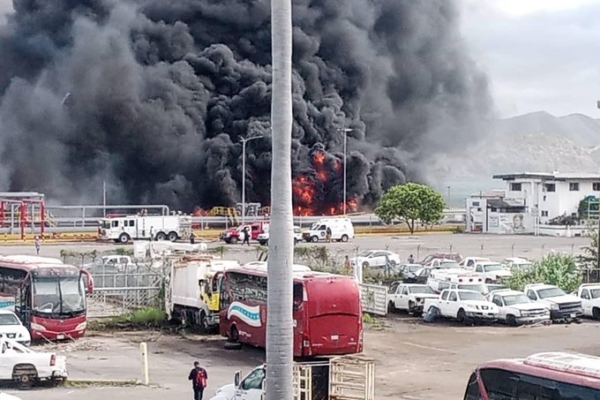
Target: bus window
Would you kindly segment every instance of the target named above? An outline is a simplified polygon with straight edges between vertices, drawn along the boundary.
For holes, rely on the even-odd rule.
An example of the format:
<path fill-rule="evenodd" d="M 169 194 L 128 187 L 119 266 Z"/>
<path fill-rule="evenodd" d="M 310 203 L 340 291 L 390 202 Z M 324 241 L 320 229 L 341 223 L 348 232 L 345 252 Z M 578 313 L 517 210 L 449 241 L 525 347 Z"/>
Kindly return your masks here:
<path fill-rule="evenodd" d="M 296 310 L 300 308 L 302 304 L 303 300 L 303 285 L 299 283 L 293 285 L 293 308 Z"/>

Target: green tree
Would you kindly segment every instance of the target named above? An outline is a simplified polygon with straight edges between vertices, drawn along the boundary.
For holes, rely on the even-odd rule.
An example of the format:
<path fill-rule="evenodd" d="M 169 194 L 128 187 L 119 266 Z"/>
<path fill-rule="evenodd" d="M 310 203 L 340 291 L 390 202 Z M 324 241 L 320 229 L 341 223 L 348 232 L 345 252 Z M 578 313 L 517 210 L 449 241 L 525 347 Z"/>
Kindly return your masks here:
<path fill-rule="evenodd" d="M 532 268 L 527 271 L 518 271 L 513 274 L 508 283 L 509 287 L 516 290 L 523 290 L 526 285 L 536 283 L 542 283 L 556 285 L 568 293 L 576 290 L 581 283 L 581 277 L 578 272 L 574 257 L 567 255 L 556 253 L 552 253 L 545 257 L 540 261 L 534 263 Z"/>
<path fill-rule="evenodd" d="M 600 204 L 600 199 L 594 196 L 585 196 L 580 202 L 578 206 L 578 214 L 579 218 L 583 219 L 587 219 L 592 217 L 597 218 Z"/>
<path fill-rule="evenodd" d="M 436 222 L 442 219 L 445 203 L 442 195 L 433 189 L 425 185 L 414 183 L 406 183 L 408 184 L 394 186 L 387 191 L 382 198 L 378 206 L 375 210 L 375 214 L 386 223 L 393 223 L 394 220 L 399 220 L 406 223 L 411 233 L 414 233 L 415 227 L 415 223 L 419 221 L 427 224 Z"/>

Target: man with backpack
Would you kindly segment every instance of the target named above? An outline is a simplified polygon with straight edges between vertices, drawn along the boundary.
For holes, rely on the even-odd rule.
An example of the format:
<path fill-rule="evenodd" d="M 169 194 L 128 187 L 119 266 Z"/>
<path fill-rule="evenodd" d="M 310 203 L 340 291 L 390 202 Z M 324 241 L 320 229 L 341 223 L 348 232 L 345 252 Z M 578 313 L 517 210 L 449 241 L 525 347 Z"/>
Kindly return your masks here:
<path fill-rule="evenodd" d="M 207 385 L 207 381 L 208 377 L 206 370 L 200 366 L 199 362 L 194 362 L 194 368 L 190 372 L 188 379 L 192 381 L 193 388 L 194 394 L 194 400 L 203 400 L 203 392 Z"/>

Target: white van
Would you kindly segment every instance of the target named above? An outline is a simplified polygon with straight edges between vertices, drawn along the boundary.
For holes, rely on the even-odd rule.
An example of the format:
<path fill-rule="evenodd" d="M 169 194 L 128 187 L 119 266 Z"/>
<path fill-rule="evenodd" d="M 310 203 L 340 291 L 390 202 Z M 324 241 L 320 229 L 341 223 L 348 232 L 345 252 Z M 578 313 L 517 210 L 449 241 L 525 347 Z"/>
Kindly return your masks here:
<path fill-rule="evenodd" d="M 337 241 L 346 242 L 350 239 L 354 239 L 354 230 L 352 222 L 349 218 L 324 218 L 314 223 L 309 230 L 303 232 L 302 237 L 307 242 L 317 242 L 326 240 L 326 232 L 327 228 L 331 228 L 332 235 L 331 239 Z"/>

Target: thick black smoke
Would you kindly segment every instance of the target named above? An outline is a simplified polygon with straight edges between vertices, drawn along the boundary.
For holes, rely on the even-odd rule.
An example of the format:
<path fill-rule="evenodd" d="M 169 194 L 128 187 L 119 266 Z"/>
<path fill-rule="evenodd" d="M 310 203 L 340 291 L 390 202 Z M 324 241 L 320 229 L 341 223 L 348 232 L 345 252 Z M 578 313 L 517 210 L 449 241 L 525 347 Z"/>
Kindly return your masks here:
<path fill-rule="evenodd" d="M 107 181 L 111 203 L 163 203 L 188 211 L 197 206 L 231 205 L 241 199 L 241 137 L 266 136 L 247 143 L 247 200 L 268 204 L 270 196 L 270 2 L 263 0 L 149 0 L 140 2 L 111 0 L 14 0 L 14 11 L 0 31 L 0 190 L 36 190 L 64 203 L 100 202 L 103 181 Z M 372 204 L 386 188 L 409 179 L 420 180 L 438 153 L 452 151 L 475 137 L 476 123 L 488 114 L 489 100 L 486 80 L 468 57 L 458 31 L 456 8 L 450 0 L 294 0 L 294 83 L 293 170 L 296 177 L 305 176 L 314 185 L 319 208 L 342 201 L 342 174 L 339 167 L 343 156 L 343 128 L 353 128 L 348 135 L 348 196 L 366 205 Z M 324 150 L 327 175 L 322 183 L 316 171 L 315 154 Z"/>

